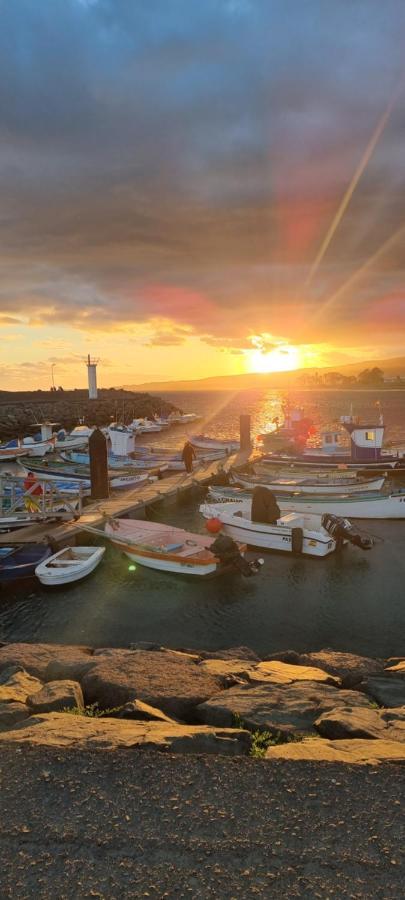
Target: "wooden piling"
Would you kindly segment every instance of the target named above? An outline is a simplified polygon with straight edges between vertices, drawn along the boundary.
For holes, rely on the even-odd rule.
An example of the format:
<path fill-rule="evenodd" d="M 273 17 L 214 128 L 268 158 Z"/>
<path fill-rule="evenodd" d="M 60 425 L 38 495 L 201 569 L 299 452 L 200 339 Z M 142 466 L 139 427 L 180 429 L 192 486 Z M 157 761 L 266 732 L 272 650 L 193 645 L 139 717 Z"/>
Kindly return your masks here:
<path fill-rule="evenodd" d="M 240 417 L 240 451 L 247 451 L 251 450 L 252 445 L 251 440 L 251 435 L 250 431 L 251 425 L 251 416 L 243 413 Z"/>
<path fill-rule="evenodd" d="M 107 457 L 107 444 L 106 439 L 103 433 L 99 428 L 95 428 L 89 439 L 90 474 L 91 486 L 91 498 L 94 500 L 108 499 L 109 495 L 108 460 Z"/>

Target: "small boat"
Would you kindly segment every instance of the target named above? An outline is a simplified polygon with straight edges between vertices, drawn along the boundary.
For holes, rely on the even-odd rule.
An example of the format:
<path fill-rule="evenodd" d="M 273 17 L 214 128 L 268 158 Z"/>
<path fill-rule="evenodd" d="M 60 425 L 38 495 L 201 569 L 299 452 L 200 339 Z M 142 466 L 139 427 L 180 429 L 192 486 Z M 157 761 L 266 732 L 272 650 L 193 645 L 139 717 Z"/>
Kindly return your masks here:
<path fill-rule="evenodd" d="M 169 414 L 168 420 L 172 424 L 182 424 L 180 425 L 188 424 L 194 421 L 201 420 L 202 416 L 195 413 L 177 413 L 173 412 Z"/>
<path fill-rule="evenodd" d="M 55 449 L 55 438 L 43 440 L 38 436 L 31 437 L 31 435 L 23 438 L 20 445 L 24 450 L 25 454 L 30 457 L 37 457 L 41 458 Z"/>
<path fill-rule="evenodd" d="M 324 495 L 365 493 L 371 491 L 376 492 L 383 488 L 385 481 L 385 477 L 363 480 L 357 479 L 355 475 L 343 477 L 335 477 L 326 473 L 318 477 L 292 476 L 287 478 L 253 475 L 232 471 L 232 483 L 251 491 L 257 486 L 264 486 L 276 494 L 319 494 Z"/>
<path fill-rule="evenodd" d="M 69 433 L 64 429 L 62 429 L 56 434 L 55 447 L 58 450 L 73 450 L 83 448 L 85 448 L 88 444 L 89 439 L 94 429 L 84 425 L 77 426 Z"/>
<path fill-rule="evenodd" d="M 213 438 L 203 435 L 192 435 L 190 441 L 194 448 L 206 450 L 220 450 L 225 454 L 236 452 L 240 450 L 240 445 L 238 441 L 227 439 L 219 439 Z"/>
<path fill-rule="evenodd" d="M 212 576 L 224 572 L 224 566 L 209 548 L 214 541 L 215 537 L 188 532 L 180 528 L 153 522 L 115 518 L 105 525 L 105 534 L 115 546 L 122 550 L 129 559 L 143 566 L 165 572 L 202 577 Z M 242 554 L 246 548 L 239 544 L 239 549 Z"/>
<path fill-rule="evenodd" d="M 294 465 L 308 468 L 335 469 L 341 467 L 358 471 L 369 471 L 373 473 L 383 473 L 388 470 L 405 472 L 405 451 L 393 455 L 383 448 L 385 426 L 381 414 L 378 424 L 361 424 L 356 416 L 351 415 L 340 417 L 341 430 L 336 429 L 321 432 L 322 447 L 306 447 L 299 452 L 283 453 L 271 452 L 262 457 L 262 463 L 267 463 L 273 466 L 289 466 Z M 349 446 L 345 446 L 345 442 L 349 441 Z"/>
<path fill-rule="evenodd" d="M 372 548 L 371 538 L 361 537 L 353 530 L 350 522 L 332 515 L 321 516 L 292 512 L 284 514 L 273 524 L 256 522 L 251 520 L 251 502 L 232 503 L 200 505 L 200 511 L 205 519 L 218 519 L 222 524 L 224 532 L 236 540 L 257 548 L 320 557 L 324 557 L 332 553 L 341 545 L 350 541 L 365 550 Z"/>
<path fill-rule="evenodd" d="M 137 418 L 132 420 L 128 427 L 129 429 L 138 434 L 159 432 L 162 430 L 162 426 L 153 421 L 146 418 Z"/>
<path fill-rule="evenodd" d="M 90 476 L 90 472 L 81 467 L 70 466 L 65 463 L 59 463 L 55 462 L 51 465 L 41 466 L 29 464 L 30 470 L 36 474 L 40 480 L 71 483 L 77 488 L 81 485 L 85 489 L 91 488 Z M 112 489 L 117 489 L 134 488 L 143 484 L 149 479 L 149 473 L 136 474 L 123 471 L 119 474 L 115 472 L 110 474 L 109 484 Z"/>
<path fill-rule="evenodd" d="M 42 584 L 48 586 L 53 586 L 69 584 L 81 580 L 94 571 L 100 562 L 105 552 L 105 547 L 69 547 L 61 550 L 51 556 L 46 560 L 38 565 L 35 570 L 35 574 Z"/>
<path fill-rule="evenodd" d="M 52 552 L 49 546 L 45 546 L 40 544 L 31 544 L 27 543 L 13 546 L 0 546 L 0 583 L 15 580 L 22 578 L 34 576 L 36 567 L 50 557 Z"/>
<path fill-rule="evenodd" d="M 17 441 L 13 441 L 8 444 L 2 445 L 0 447 L 0 462 L 14 461 L 21 457 L 26 456 L 26 450 L 21 448 Z"/>
<path fill-rule="evenodd" d="M 327 513 L 352 519 L 405 519 L 405 490 L 399 490 L 389 494 L 377 493 L 325 495 L 308 495 L 292 494 L 288 495 L 277 494 L 277 504 L 282 512 L 296 512 L 303 515 L 312 514 L 320 516 Z M 231 498 L 246 505 L 251 506 L 251 493 L 244 493 L 243 497 L 240 488 L 213 488 L 218 493 L 222 493 L 231 503 Z"/>

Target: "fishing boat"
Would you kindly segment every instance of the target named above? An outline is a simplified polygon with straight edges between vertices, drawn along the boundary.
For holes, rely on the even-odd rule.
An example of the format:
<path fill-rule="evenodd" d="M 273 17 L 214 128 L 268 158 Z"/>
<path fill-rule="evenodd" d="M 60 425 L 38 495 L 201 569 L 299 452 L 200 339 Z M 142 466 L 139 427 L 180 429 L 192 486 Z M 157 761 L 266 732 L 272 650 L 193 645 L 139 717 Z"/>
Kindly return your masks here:
<path fill-rule="evenodd" d="M 11 462 L 16 460 L 26 455 L 26 450 L 21 448 L 18 443 L 18 441 L 12 441 L 7 444 L 0 446 L 0 462 Z"/>
<path fill-rule="evenodd" d="M 266 450 L 281 449 L 292 446 L 295 446 L 298 450 L 306 442 L 309 436 L 315 433 L 315 429 L 312 420 L 306 417 L 302 407 L 292 407 L 287 403 L 282 406 L 284 419 L 281 424 L 278 417 L 274 418 L 268 430 L 258 436 L 257 440 Z"/>
<path fill-rule="evenodd" d="M 385 477 L 360 480 L 355 475 L 343 477 L 326 473 L 317 477 L 280 477 L 276 478 L 231 471 L 232 483 L 251 491 L 257 486 L 263 486 L 277 494 L 319 494 L 324 495 L 365 493 L 370 491 L 375 492 L 380 491 L 385 483 Z"/>
<path fill-rule="evenodd" d="M 305 447 L 301 452 L 282 453 L 272 452 L 265 454 L 262 458 L 262 462 L 274 466 L 289 466 L 294 465 L 307 468 L 333 469 L 340 467 L 358 471 L 367 470 L 373 473 L 382 473 L 389 471 L 405 470 L 405 451 L 392 454 L 383 449 L 385 426 L 381 414 L 378 424 L 360 424 L 359 419 L 352 415 L 341 417 L 340 422 L 343 430 L 324 431 L 320 434 L 322 446 L 309 448 Z M 349 447 L 345 446 L 344 439 L 349 434 Z"/>
<path fill-rule="evenodd" d="M 356 533 L 349 522 L 330 515 L 323 518 L 319 515 L 304 514 L 293 512 L 285 513 L 273 524 L 254 522 L 251 518 L 251 502 L 232 503 L 200 505 L 200 511 L 206 520 L 219 520 L 224 532 L 236 540 L 258 548 L 292 553 L 296 555 L 302 554 L 317 557 L 324 557 L 332 553 L 340 546 L 348 542 L 353 543 L 365 550 L 371 548 L 372 542 L 370 538 L 362 537 Z"/>
<path fill-rule="evenodd" d="M 148 568 L 170 573 L 197 576 L 202 578 L 219 574 L 225 570 L 219 558 L 208 548 L 214 543 L 215 537 L 188 532 L 180 528 L 153 522 L 113 518 L 105 527 L 105 535 L 132 561 Z M 245 546 L 238 544 L 241 554 L 246 550 Z"/>
<path fill-rule="evenodd" d="M 60 450 L 78 450 L 87 447 L 89 439 L 94 429 L 82 424 L 77 426 L 69 433 L 65 429 L 61 429 L 57 432 L 55 444 L 55 449 Z"/>
<path fill-rule="evenodd" d="M 40 478 L 44 478 L 49 481 L 72 483 L 77 487 L 90 488 L 91 486 L 89 470 L 84 472 L 82 468 L 54 462 L 51 466 L 44 466 L 32 465 L 30 461 L 29 469 Z M 140 474 L 123 472 L 119 473 L 109 473 L 109 481 L 111 489 L 117 489 L 134 488 L 146 483 L 149 477 L 149 473 L 147 472 Z"/>
<path fill-rule="evenodd" d="M 160 432 L 163 426 L 147 418 L 134 418 L 130 424 L 129 422 L 128 428 L 134 432 L 138 434 Z"/>
<path fill-rule="evenodd" d="M 137 470 L 147 470 L 148 476 L 161 474 L 169 469 L 169 465 L 166 461 L 150 455 L 133 459 L 132 457 L 118 457 L 109 452 L 107 459 L 108 468 L 112 470 L 132 469 Z M 90 457 L 87 452 L 73 451 L 66 453 L 60 453 L 61 457 L 70 465 L 90 466 Z"/>
<path fill-rule="evenodd" d="M 94 571 L 99 564 L 105 552 L 105 547 L 79 547 L 65 548 L 52 555 L 46 560 L 37 565 L 34 573 L 42 584 L 48 586 L 58 586 L 80 581 Z"/>
<path fill-rule="evenodd" d="M 184 425 L 201 419 L 203 417 L 195 413 L 189 413 L 171 412 L 168 418 L 171 424 L 175 424 Z"/>
<path fill-rule="evenodd" d="M 51 551 L 50 547 L 39 544 L 31 544 L 27 543 L 13 546 L 0 546 L 0 583 L 34 576 L 37 565 L 43 562 L 51 556 Z"/>
<path fill-rule="evenodd" d="M 325 495 L 312 495 L 292 494 L 288 496 L 281 494 L 277 495 L 277 504 L 282 512 L 296 512 L 302 514 L 314 514 L 320 516 L 325 513 L 352 519 L 405 519 L 405 490 L 400 490 L 387 494 L 377 492 L 351 494 Z M 213 488 L 219 495 L 222 491 L 222 496 L 250 507 L 252 499 L 251 492 L 242 494 L 240 488 Z"/>
<path fill-rule="evenodd" d="M 218 439 L 209 437 L 205 435 L 191 435 L 190 442 L 194 448 L 211 451 L 217 450 L 221 451 L 225 454 L 236 452 L 240 449 L 240 445 L 238 441 L 227 439 Z"/>

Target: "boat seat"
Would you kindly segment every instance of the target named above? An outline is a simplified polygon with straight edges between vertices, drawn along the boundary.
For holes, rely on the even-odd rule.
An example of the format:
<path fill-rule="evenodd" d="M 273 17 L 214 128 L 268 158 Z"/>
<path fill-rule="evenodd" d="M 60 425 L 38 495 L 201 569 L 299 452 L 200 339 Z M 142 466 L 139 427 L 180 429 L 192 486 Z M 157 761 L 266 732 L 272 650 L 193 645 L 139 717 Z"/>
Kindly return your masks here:
<path fill-rule="evenodd" d="M 292 512 L 287 514 L 280 517 L 277 521 L 278 525 L 286 526 L 290 528 L 304 528 L 304 518 L 295 512 Z"/>
<path fill-rule="evenodd" d="M 56 560 L 52 562 L 47 563 L 47 567 L 63 567 L 82 564 L 85 561 L 82 559 L 67 559 L 65 560 Z"/>

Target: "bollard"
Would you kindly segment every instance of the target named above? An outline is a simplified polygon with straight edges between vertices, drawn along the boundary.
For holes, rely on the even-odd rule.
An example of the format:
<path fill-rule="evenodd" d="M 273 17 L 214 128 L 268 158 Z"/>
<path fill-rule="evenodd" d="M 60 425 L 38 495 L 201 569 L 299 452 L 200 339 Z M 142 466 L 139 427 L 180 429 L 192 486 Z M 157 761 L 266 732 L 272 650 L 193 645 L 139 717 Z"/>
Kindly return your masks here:
<path fill-rule="evenodd" d="M 251 450 L 252 446 L 251 441 L 250 427 L 251 423 L 251 416 L 243 413 L 240 417 L 240 451 L 246 451 Z"/>
<path fill-rule="evenodd" d="M 105 436 L 99 428 L 95 428 L 89 439 L 90 472 L 91 490 L 91 498 L 95 500 L 106 499 L 109 497 L 109 484 L 107 454 L 107 444 Z"/>

